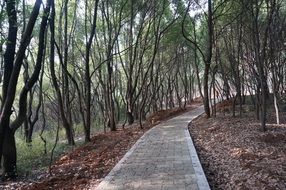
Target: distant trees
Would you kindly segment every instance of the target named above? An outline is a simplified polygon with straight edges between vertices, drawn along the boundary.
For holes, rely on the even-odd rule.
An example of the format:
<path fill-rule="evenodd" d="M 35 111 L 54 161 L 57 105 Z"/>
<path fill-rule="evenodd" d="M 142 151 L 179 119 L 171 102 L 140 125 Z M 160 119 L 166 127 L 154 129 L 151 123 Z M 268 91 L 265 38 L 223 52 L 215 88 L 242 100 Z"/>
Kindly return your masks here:
<path fill-rule="evenodd" d="M 0 76 L 2 87 L 1 101 L 0 140 L 0 154 L 3 159 L 4 179 L 17 176 L 16 163 L 16 147 L 15 136 L 17 129 L 23 125 L 26 142 L 31 144 L 33 139 L 33 131 L 37 135 L 40 128 L 40 137 L 46 142 L 43 136 L 44 130 L 52 130 L 58 121 L 63 128 L 69 145 L 75 145 L 75 128 L 79 130 L 77 126 L 81 126 L 87 143 L 91 140 L 91 133 L 96 123 L 103 124 L 105 129 L 116 130 L 118 122 L 132 124 L 135 120 L 139 120 L 142 128 L 142 122 L 147 115 L 160 109 L 171 108 L 177 105 L 182 107 L 192 100 L 195 86 L 192 65 L 188 63 L 192 50 L 184 44 L 184 38 L 176 39 L 176 35 L 180 35 L 180 29 L 176 27 L 180 24 L 177 13 L 171 8 L 172 4 L 168 0 L 158 1 L 153 0 L 143 1 L 126 0 L 118 1 L 111 0 L 105 1 L 96 1 L 64 0 L 60 1 L 48 0 L 44 2 L 37 0 L 33 6 L 30 1 L 24 0 L 20 2 L 12 0 L 5 0 L 0 7 L 1 63 L 3 71 Z M 44 16 L 38 20 L 39 14 Z"/>
<path fill-rule="evenodd" d="M 182 33 L 185 38 L 191 43 L 193 44 L 195 49 L 199 51 L 204 63 L 204 68 L 203 85 L 203 89 L 204 95 L 203 93 L 204 106 L 205 112 L 208 118 L 211 116 L 210 108 L 209 101 L 210 103 L 209 94 L 209 75 L 211 64 L 213 52 L 213 48 L 214 24 L 213 18 L 214 14 L 212 8 L 213 10 L 213 5 L 211 0 L 207 0 L 207 13 L 205 13 L 206 20 L 207 24 L 207 32 L 206 39 L 205 43 L 206 43 L 205 47 L 201 46 L 196 39 L 196 34 L 194 31 L 194 39 L 191 39 L 186 32 L 185 26 L 185 21 L 191 6 L 192 1 L 189 1 L 189 3 L 185 13 L 184 16 L 182 24 Z M 192 22 L 195 24 L 196 21 Z M 193 19 L 195 18 L 190 18 Z"/>
<path fill-rule="evenodd" d="M 101 126 L 114 132 L 121 123 L 123 127 L 127 124 L 133 124 L 137 119 L 141 125 L 148 115 L 161 109 L 168 109 L 176 106 L 184 107 L 196 97 L 201 96 L 204 100 L 204 105 L 207 116 L 215 115 L 215 98 L 233 98 L 233 116 L 236 116 L 236 104 L 239 103 L 239 113 L 241 117 L 245 95 L 250 94 L 264 131 L 267 115 L 267 102 L 272 92 L 277 118 L 279 124 L 279 106 L 285 91 L 285 31 L 286 5 L 283 0 L 244 0 L 240 1 L 228 0 L 209 1 L 178 0 L 174 1 L 164 0 L 105 0 L 64 0 L 43 2 L 36 0 L 33 6 L 30 1 L 5 0 L 0 2 L 0 80 L 2 88 L 1 99 L 0 142 L 0 154 L 3 161 L 4 172 L 3 176 L 12 177 L 16 175 L 16 151 L 15 134 L 21 133 L 18 129 L 23 123 L 27 143 L 32 144 L 33 132 L 43 137 L 45 130 L 52 132 L 58 122 L 63 129 L 69 146 L 75 144 L 76 131 L 89 142 L 96 127 Z M 40 13 L 42 18 L 38 19 Z"/>
<path fill-rule="evenodd" d="M 213 72 L 217 72 L 221 82 L 214 88 L 220 88 L 223 92 L 225 98 L 233 97 L 233 116 L 235 116 L 236 104 L 239 103 L 239 115 L 242 116 L 242 105 L 246 94 L 251 94 L 256 108 L 257 118 L 260 118 L 262 130 L 266 130 L 267 109 L 270 98 L 270 93 L 273 93 L 274 104 L 276 112 L 277 123 L 279 123 L 278 93 L 281 98 L 284 91 L 281 85 L 283 80 L 279 74 L 283 69 L 285 62 L 281 63 L 280 51 L 275 55 L 275 49 L 274 44 L 279 40 L 272 36 L 278 36 L 277 31 L 283 33 L 281 28 L 285 23 L 285 14 L 281 11 L 285 9 L 285 2 L 278 0 L 262 0 L 242 1 L 223 0 L 219 1 L 208 1 L 204 4 L 196 1 L 188 1 L 182 24 L 182 34 L 199 53 L 199 57 L 204 61 L 204 98 L 205 110 L 209 118 L 210 112 L 207 99 L 211 92 L 206 89 L 211 85 L 208 79 Z M 197 22 L 201 25 L 200 30 L 208 35 L 203 39 L 198 40 L 196 35 L 193 31 Z M 201 7 L 200 17 L 190 17 L 188 12 L 192 12 L 194 6 Z M 280 41 L 286 37 L 280 35 Z M 206 45 L 201 45 L 202 40 Z M 271 72 L 271 76 L 266 74 Z"/>
<path fill-rule="evenodd" d="M 74 137 L 71 124 L 69 120 L 68 121 L 67 113 L 69 112 L 65 112 L 65 107 L 63 99 L 64 96 L 67 97 L 65 96 L 67 95 L 62 95 L 60 87 L 58 83 L 56 74 L 55 69 L 55 44 L 56 46 L 55 37 L 55 26 L 54 28 L 55 22 L 55 5 L 53 0 L 52 1 L 52 7 L 50 23 L 50 49 L 50 73 L 53 85 L 55 89 L 57 97 L 58 103 L 58 108 L 60 116 L 61 116 L 62 124 L 66 132 L 66 134 L 67 140 L 69 145 L 74 145 Z M 62 62 L 63 60 L 60 53 L 60 61 Z M 65 85 L 68 82 L 64 82 Z M 63 66 L 65 67 L 64 64 L 63 62 Z"/>
<path fill-rule="evenodd" d="M 255 96 L 253 100 L 256 108 L 257 116 L 260 119 L 263 132 L 266 130 L 267 106 L 270 99 L 270 92 L 274 93 L 274 101 L 277 102 L 277 94 L 276 84 L 270 83 L 268 82 L 271 77 L 275 80 L 271 80 L 275 83 L 277 78 L 266 74 L 267 73 L 273 73 L 273 63 L 277 63 L 277 57 L 273 53 L 273 40 L 270 40 L 270 36 L 272 36 L 272 32 L 281 27 L 280 24 L 273 24 L 280 13 L 279 9 L 284 6 L 282 1 L 264 1 L 255 0 L 251 1 L 231 2 L 238 11 L 230 10 L 233 19 L 231 23 L 222 28 L 224 48 L 225 52 L 223 54 L 222 60 L 228 60 L 229 64 L 221 67 L 226 73 L 229 69 L 228 84 L 232 84 L 235 88 L 236 94 L 234 100 L 234 107 L 237 99 L 239 99 L 240 111 L 241 116 L 241 106 L 243 102 L 243 95 L 248 94 Z M 276 114 L 279 116 L 277 104 L 276 105 Z M 282 68 L 285 64 L 280 62 Z M 276 90 L 270 90 L 274 87 Z M 279 71 L 276 66 L 275 70 Z M 235 116 L 235 106 L 234 108 L 234 114 Z"/>

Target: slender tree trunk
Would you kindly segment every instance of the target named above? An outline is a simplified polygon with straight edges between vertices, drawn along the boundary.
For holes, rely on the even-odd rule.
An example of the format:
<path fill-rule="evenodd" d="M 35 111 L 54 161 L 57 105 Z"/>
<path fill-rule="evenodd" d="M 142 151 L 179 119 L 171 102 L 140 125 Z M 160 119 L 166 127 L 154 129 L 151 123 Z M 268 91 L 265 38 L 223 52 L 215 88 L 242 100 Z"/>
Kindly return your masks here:
<path fill-rule="evenodd" d="M 209 87 L 208 83 L 209 73 L 212 57 L 212 52 L 213 30 L 213 26 L 212 13 L 213 15 L 212 8 L 212 0 L 208 0 L 208 33 L 207 50 L 207 54 L 205 62 L 204 77 L 203 83 L 204 87 L 204 106 L 205 112 L 208 119 L 210 116 L 210 111 L 209 102 L 208 87 Z"/>
<path fill-rule="evenodd" d="M 198 48 L 194 47 L 194 62 L 196 75 L 198 86 L 199 93 L 202 99 L 203 98 L 204 98 L 202 91 L 201 82 L 199 74 L 199 65 L 198 60 L 197 49 Z M 194 38 L 194 42 L 197 43 L 197 38 L 195 24 L 193 27 Z"/>
<path fill-rule="evenodd" d="M 133 90 L 132 79 L 134 63 L 133 60 L 133 45 L 132 47 L 133 39 L 133 31 L 134 13 L 134 0 L 131 0 L 130 15 L 131 13 L 129 32 L 128 38 L 130 50 L 129 51 L 129 65 L 128 74 L 127 89 L 126 94 L 127 112 L 127 120 L 129 125 L 133 124 L 134 122 L 134 115 L 133 110 L 134 112 L 133 103 Z"/>
<path fill-rule="evenodd" d="M 96 0 L 94 6 L 94 10 L 92 24 L 91 28 L 90 35 L 87 42 L 86 43 L 86 47 L 85 62 L 86 60 L 85 67 L 85 75 L 84 73 L 85 79 L 85 101 L 86 115 L 86 119 L 85 124 L 86 122 L 85 133 L 85 140 L 86 142 L 90 142 L 91 140 L 91 136 L 90 138 L 91 132 L 90 130 L 91 126 L 91 85 L 90 66 L 90 53 L 93 40 L 94 36 L 96 32 L 97 16 L 98 4 L 99 0 Z M 88 3 L 86 0 L 86 11 L 87 9 Z M 88 20 L 84 21 L 87 22 L 87 21 Z M 87 35 L 86 38 L 88 37 Z"/>
<path fill-rule="evenodd" d="M 69 123 L 72 127 L 72 120 L 70 104 L 70 98 L 69 83 L 68 76 L 66 72 L 64 70 L 67 70 L 68 62 L 68 53 L 69 49 L 68 42 L 68 1 L 70 0 L 65 0 L 64 7 L 64 20 L 65 18 L 64 25 L 64 55 L 63 68 L 64 66 L 63 72 L 63 100 L 65 108 L 66 116 Z"/>
<path fill-rule="evenodd" d="M 63 126 L 66 132 L 66 137 L 69 145 L 75 145 L 73 132 L 69 123 L 66 117 L 64 109 L 64 104 L 62 98 L 62 97 L 55 72 L 54 58 L 55 56 L 55 40 L 54 25 L 55 13 L 55 9 L 54 0 L 50 0 L 52 1 L 52 9 L 50 21 L 50 32 L 51 30 L 50 42 L 51 46 L 50 51 L 50 69 L 52 81 L 57 95 L 59 106 L 60 115 L 61 117 Z"/>

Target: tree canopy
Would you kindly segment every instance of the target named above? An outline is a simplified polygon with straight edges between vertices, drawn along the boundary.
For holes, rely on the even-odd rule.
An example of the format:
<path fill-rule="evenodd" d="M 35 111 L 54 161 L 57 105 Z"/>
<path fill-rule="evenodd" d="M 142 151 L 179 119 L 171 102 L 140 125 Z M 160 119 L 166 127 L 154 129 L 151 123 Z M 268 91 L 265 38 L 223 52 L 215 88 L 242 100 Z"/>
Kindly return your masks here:
<path fill-rule="evenodd" d="M 56 130 L 58 125 L 64 130 L 68 145 L 75 145 L 75 131 L 81 130 L 80 135 L 84 136 L 85 142 L 89 142 L 96 129 L 115 131 L 119 126 L 130 125 L 138 120 L 141 126 L 147 116 L 159 110 L 177 107 L 184 107 L 196 97 L 202 97 L 207 117 L 215 116 L 216 110 L 214 104 L 218 101 L 225 99 L 233 99 L 233 116 L 237 115 L 235 105 L 239 106 L 238 112 L 241 117 L 243 104 L 246 96 L 251 96 L 262 130 L 266 130 L 268 104 L 273 101 L 278 123 L 280 106 L 285 98 L 285 72 L 286 2 L 282 0 L 201 0 L 94 0 L 45 0 L 5 0 L 0 2 L 0 77 L 1 89 L 0 148 L 0 157 L 2 161 L 4 178 L 13 178 L 17 176 L 15 138 L 24 138 L 27 143 L 31 143 L 35 134 L 42 134 L 46 131 Z"/>

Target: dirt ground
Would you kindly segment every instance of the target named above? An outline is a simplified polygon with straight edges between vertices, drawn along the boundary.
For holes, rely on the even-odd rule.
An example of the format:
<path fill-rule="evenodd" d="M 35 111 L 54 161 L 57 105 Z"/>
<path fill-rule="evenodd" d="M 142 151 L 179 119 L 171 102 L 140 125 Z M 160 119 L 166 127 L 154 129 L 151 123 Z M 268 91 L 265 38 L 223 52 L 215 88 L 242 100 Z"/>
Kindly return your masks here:
<path fill-rule="evenodd" d="M 237 117 L 232 117 L 231 113 L 224 113 L 227 109 L 220 109 L 221 111 L 217 113 L 217 117 L 208 119 L 202 116 L 193 121 L 189 126 L 190 132 L 196 147 L 201 161 L 209 182 L 212 189 L 235 190 L 275 190 L 273 189 L 286 190 L 286 113 L 281 113 L 281 125 L 275 125 L 274 113 L 269 114 L 267 123 L 273 123 L 267 125 L 267 132 L 261 132 L 259 122 L 255 118 L 255 114 L 246 107 L 244 107 L 244 112 L 241 118 Z"/>
<path fill-rule="evenodd" d="M 201 105 L 201 100 L 197 100 L 193 102 L 184 109 L 177 108 L 168 110 L 162 110 L 149 116 L 143 126 L 142 130 L 137 123 L 124 129 L 120 128 L 115 132 L 100 133 L 94 136 L 91 142 L 81 147 L 80 147 L 58 159 L 52 166 L 52 175 L 49 175 L 48 172 L 42 174 L 36 179 L 24 179 L 14 182 L 7 182 L 1 185 L 0 186 L 0 190 L 5 189 L 38 190 L 53 189 L 51 190 L 64 189 L 66 190 L 71 189 L 89 189 L 98 185 L 116 164 L 132 146 L 147 130 L 163 121 L 195 108 Z"/>

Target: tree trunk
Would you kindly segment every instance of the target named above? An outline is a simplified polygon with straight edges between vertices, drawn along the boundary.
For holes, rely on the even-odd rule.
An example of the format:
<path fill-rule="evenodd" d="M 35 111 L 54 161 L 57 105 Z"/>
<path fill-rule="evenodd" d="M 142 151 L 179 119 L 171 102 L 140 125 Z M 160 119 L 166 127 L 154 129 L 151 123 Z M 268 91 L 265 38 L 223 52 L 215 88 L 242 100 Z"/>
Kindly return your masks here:
<path fill-rule="evenodd" d="M 92 43 L 96 30 L 97 16 L 98 4 L 99 0 L 96 0 L 94 6 L 94 10 L 92 24 L 91 28 L 90 35 L 87 42 L 86 43 L 86 47 L 85 62 L 86 60 L 85 67 L 85 101 L 86 115 L 86 119 L 85 124 L 86 122 L 85 133 L 85 142 L 90 142 L 91 138 L 90 136 L 91 118 L 91 85 L 90 66 L 90 52 Z M 87 12 L 87 7 L 88 5 L 86 0 L 86 2 L 86 10 Z M 85 21 L 86 23 L 84 24 L 87 24 L 87 17 Z"/>
<path fill-rule="evenodd" d="M 134 115 L 133 117 L 132 111 L 128 111 L 127 114 L 127 120 L 129 125 L 133 124 L 134 122 Z"/>
<path fill-rule="evenodd" d="M 51 46 L 50 51 L 50 69 L 52 81 L 54 87 L 57 95 L 59 106 L 60 115 L 62 120 L 62 123 L 66 133 L 66 137 L 69 145 L 73 145 L 75 144 L 72 130 L 70 125 L 69 124 L 64 111 L 64 104 L 62 98 L 62 97 L 55 72 L 54 58 L 55 56 L 55 42 L 54 29 L 55 9 L 54 0 L 50 0 L 52 1 L 52 9 L 50 21 L 50 29 L 51 33 L 50 38 L 50 42 Z"/>
<path fill-rule="evenodd" d="M 4 180 L 9 179 L 13 179 L 17 177 L 17 168 L 16 163 L 17 159 L 16 152 L 16 148 L 14 132 L 9 126 L 9 122 L 8 117 L 6 121 L 4 123 L 3 121 L 3 126 L 6 126 L 4 130 L 4 134 L 5 138 L 3 140 L 3 176 L 2 176 Z"/>
<path fill-rule="evenodd" d="M 211 63 L 212 55 L 212 51 L 213 31 L 212 8 L 212 1 L 210 0 L 208 0 L 208 38 L 207 45 L 208 49 L 207 50 L 207 54 L 205 62 L 204 77 L 204 109 L 208 119 L 210 116 L 209 98 L 208 91 L 208 84 L 209 72 Z"/>
<path fill-rule="evenodd" d="M 210 112 L 209 99 L 208 90 L 209 92 L 208 87 L 208 82 L 209 72 L 210 64 L 205 64 L 204 77 L 203 84 L 204 82 L 203 86 L 204 84 L 203 88 L 204 92 L 204 97 L 203 101 L 204 105 L 204 109 L 208 119 L 209 117 L 210 119 Z"/>
<path fill-rule="evenodd" d="M 1 112 L 0 125 L 0 159 L 3 155 L 3 163 L 4 169 L 3 178 L 14 178 L 17 176 L 16 165 L 16 152 L 15 139 L 14 135 L 15 131 L 24 121 L 26 117 L 26 98 L 27 92 L 32 88 L 35 77 L 34 72 L 27 86 L 27 82 L 21 92 L 19 102 L 19 114 L 13 123 L 10 126 L 10 117 L 12 113 L 11 109 L 13 105 L 15 99 L 17 84 L 18 79 L 25 54 L 26 49 L 29 44 L 31 35 L 37 18 L 38 16 L 41 3 L 41 0 L 37 0 L 34 5 L 28 24 L 22 38 L 17 55 L 14 61 L 17 30 L 17 11 L 15 5 L 15 1 L 8 1 L 6 8 L 9 19 L 8 43 L 4 57 L 4 72 L 3 101 Z"/>

